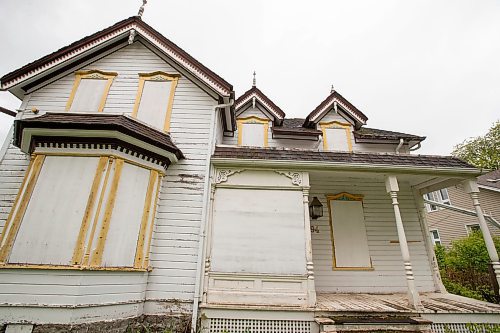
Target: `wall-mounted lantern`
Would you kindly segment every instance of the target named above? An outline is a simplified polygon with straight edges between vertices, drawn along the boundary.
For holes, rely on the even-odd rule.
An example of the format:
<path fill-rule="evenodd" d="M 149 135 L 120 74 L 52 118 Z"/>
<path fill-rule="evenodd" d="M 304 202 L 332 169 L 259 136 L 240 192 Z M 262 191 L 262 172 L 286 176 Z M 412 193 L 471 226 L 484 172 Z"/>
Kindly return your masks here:
<path fill-rule="evenodd" d="M 314 197 L 312 201 L 310 202 L 309 207 L 309 212 L 310 216 L 312 219 L 316 219 L 323 216 L 323 206 L 317 197 Z"/>

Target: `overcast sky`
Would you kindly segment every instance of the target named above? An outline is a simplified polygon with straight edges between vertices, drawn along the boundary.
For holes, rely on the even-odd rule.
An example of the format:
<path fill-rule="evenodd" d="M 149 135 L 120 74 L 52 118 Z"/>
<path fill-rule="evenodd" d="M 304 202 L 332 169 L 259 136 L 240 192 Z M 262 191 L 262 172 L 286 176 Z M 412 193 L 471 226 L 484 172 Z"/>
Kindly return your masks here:
<path fill-rule="evenodd" d="M 253 69 L 257 70 L 257 86 L 291 117 L 304 117 L 328 95 L 331 84 L 341 94 L 369 117 L 367 126 L 427 136 L 419 153 L 432 154 L 449 154 L 454 145 L 468 138 L 486 133 L 492 123 L 500 118 L 500 1 L 477 0 L 463 1 L 383 1 L 330 1 L 240 1 L 181 1 L 149 0 L 143 17 L 145 21 L 233 85 L 238 96 L 251 87 Z M 0 30 L 3 34 L 0 56 L 0 76 L 129 16 L 135 15 L 142 0 L 43 0 L 0 0 Z M 21 102 L 7 92 L 0 92 L 0 105 L 12 109 L 18 108 Z M 13 119 L 0 113 L 0 138 L 2 142 Z"/>

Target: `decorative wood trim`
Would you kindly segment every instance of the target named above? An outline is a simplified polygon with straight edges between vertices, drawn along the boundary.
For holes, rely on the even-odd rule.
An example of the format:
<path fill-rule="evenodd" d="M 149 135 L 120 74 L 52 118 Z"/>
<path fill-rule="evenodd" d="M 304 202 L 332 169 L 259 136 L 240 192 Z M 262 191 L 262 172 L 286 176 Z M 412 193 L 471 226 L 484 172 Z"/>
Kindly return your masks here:
<path fill-rule="evenodd" d="M 99 187 L 102 179 L 102 175 L 105 173 L 109 158 L 107 157 L 100 157 L 99 160 L 91 189 L 88 199 L 85 211 L 74 251 L 72 263 L 76 265 L 81 263 L 83 259 L 82 257 L 84 252 L 86 238 L 90 224 L 91 218 L 91 214 L 94 208 L 98 194 Z"/>
<path fill-rule="evenodd" d="M 11 250 L 22 220 L 24 216 L 43 164 L 45 156 L 41 155 L 33 155 L 34 162 L 30 164 L 27 175 L 23 181 L 23 185 L 16 198 L 14 206 L 13 206 L 8 218 L 1 237 L 4 242 L 1 243 L 0 252 L 0 264 L 6 263 Z M 29 180 L 25 180 L 29 177 Z"/>
<path fill-rule="evenodd" d="M 219 169 L 216 171 L 216 175 L 215 184 L 219 184 L 227 181 L 229 177 L 237 173 L 243 172 L 246 169 Z"/>
<path fill-rule="evenodd" d="M 171 86 L 169 98 L 166 110 L 164 125 L 164 132 L 170 132 L 170 126 L 173 104 L 176 88 L 178 81 L 181 76 L 180 74 L 170 74 L 160 71 L 156 71 L 151 73 L 139 73 L 139 82 L 138 89 L 134 106 L 133 111 L 131 115 L 133 118 L 137 118 L 137 116 L 142 96 L 144 87 L 146 81 L 158 81 L 162 82 L 169 81 L 171 82 Z"/>
<path fill-rule="evenodd" d="M 105 244 L 110 224 L 115 201 L 120 179 L 124 161 L 118 158 L 115 163 L 115 169 L 111 186 L 108 197 L 103 220 L 101 228 L 97 242 L 97 247 L 93 253 L 92 256 L 90 265 L 93 267 L 97 267 L 101 265 Z"/>
<path fill-rule="evenodd" d="M 66 111 L 70 110 L 72 104 L 78 88 L 82 79 L 88 79 L 107 80 L 107 83 L 103 92 L 99 106 L 98 112 L 102 112 L 104 108 L 110 88 L 114 79 L 119 73 L 113 72 L 105 72 L 98 70 L 89 70 L 85 71 L 75 71 L 75 80 L 68 101 L 66 105 Z"/>
<path fill-rule="evenodd" d="M 143 268 L 121 267 L 94 267 L 75 265 L 66 265 L 34 264 L 8 264 L 4 265 L 0 265 L 0 269 L 34 269 L 57 270 L 74 270 L 87 271 L 85 270 L 94 271 L 114 271 L 137 272 L 144 272 L 151 271 L 151 268 Z"/>
<path fill-rule="evenodd" d="M 274 170 L 274 172 L 284 176 L 290 179 L 291 179 L 292 184 L 298 186 L 302 186 L 303 184 L 302 173 L 298 172 L 288 171 Z"/>
<path fill-rule="evenodd" d="M 155 218 L 156 214 L 156 210 L 158 205 L 159 195 L 163 176 L 160 174 L 158 174 L 156 187 L 154 203 L 152 212 L 151 216 L 153 217 L 151 219 L 149 233 L 147 237 L 147 242 L 145 255 L 144 260 L 141 266 L 145 268 L 149 267 L 150 251 L 151 244 L 154 227 Z"/>
<path fill-rule="evenodd" d="M 248 116 L 250 117 L 241 118 L 237 119 L 238 141 L 237 143 L 239 147 L 240 146 L 242 145 L 242 139 L 243 125 L 246 124 L 261 124 L 263 125 L 264 133 L 264 147 L 268 147 L 268 142 L 269 122 L 270 120 L 266 118 L 260 118 L 256 116 Z"/>
<path fill-rule="evenodd" d="M 142 267 L 143 262 L 144 258 L 144 246 L 146 239 L 146 232 L 149 225 L 150 216 L 151 212 L 151 202 L 154 188 L 158 177 L 158 173 L 154 171 L 150 171 L 150 175 L 144 205 L 140 229 L 137 242 L 136 251 L 134 262 L 134 267 L 137 268 Z"/>
<path fill-rule="evenodd" d="M 359 194 L 351 194 L 346 192 L 342 192 L 337 194 L 326 194 L 329 217 L 330 233 L 332 248 L 332 270 L 358 271 L 369 271 L 374 270 L 372 260 L 370 255 L 370 267 L 337 267 L 335 252 L 334 231 L 332 213 L 331 205 L 330 202 L 334 200 L 345 201 L 363 201 L 363 195 Z"/>
<path fill-rule="evenodd" d="M 350 128 L 351 128 L 351 124 L 347 123 L 343 123 L 338 121 L 333 121 L 329 122 L 323 122 L 318 124 L 320 125 L 323 135 L 323 150 L 327 151 L 332 149 L 329 149 L 327 139 L 326 130 L 330 128 L 337 128 L 344 129 L 346 133 L 346 135 L 348 146 L 349 152 L 352 152 L 352 142 Z"/>

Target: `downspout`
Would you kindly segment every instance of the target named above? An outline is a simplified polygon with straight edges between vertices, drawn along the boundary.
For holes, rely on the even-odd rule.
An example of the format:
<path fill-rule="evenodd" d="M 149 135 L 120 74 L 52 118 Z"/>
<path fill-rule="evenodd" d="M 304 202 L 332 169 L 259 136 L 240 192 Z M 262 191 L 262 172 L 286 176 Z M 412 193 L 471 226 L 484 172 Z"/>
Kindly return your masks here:
<path fill-rule="evenodd" d="M 192 317 L 191 328 L 191 332 L 195 333 L 197 328 L 198 310 L 201 291 L 203 287 L 202 283 L 203 267 L 204 246 L 206 237 L 207 214 L 209 198 L 211 163 L 211 157 L 213 153 L 215 145 L 215 137 L 216 133 L 215 128 L 219 119 L 217 109 L 229 107 L 233 105 L 235 101 L 231 100 L 230 103 L 215 105 L 212 113 L 209 134 L 209 138 L 206 162 L 204 186 L 204 194 L 202 206 L 202 213 L 199 237 L 199 243 L 197 257 L 196 275 Z"/>
<path fill-rule="evenodd" d="M 396 148 L 395 153 L 397 154 L 401 153 L 399 152 L 404 143 L 404 139 L 402 138 L 400 138 L 398 146 Z"/>

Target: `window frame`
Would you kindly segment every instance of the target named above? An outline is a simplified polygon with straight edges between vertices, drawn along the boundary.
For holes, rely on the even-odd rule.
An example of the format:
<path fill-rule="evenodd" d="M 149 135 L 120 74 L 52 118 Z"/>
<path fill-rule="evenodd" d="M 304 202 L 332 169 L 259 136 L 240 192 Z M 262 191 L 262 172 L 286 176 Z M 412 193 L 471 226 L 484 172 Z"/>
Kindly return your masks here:
<path fill-rule="evenodd" d="M 180 74 L 171 74 L 161 71 L 156 71 L 149 73 L 138 73 L 139 77 L 139 81 L 138 88 L 134 105 L 132 114 L 130 115 L 134 118 L 137 119 L 138 112 L 146 80 L 147 81 L 171 82 L 171 87 L 167 105 L 166 110 L 164 123 L 163 130 L 165 132 L 170 132 L 171 120 L 174 98 L 177 85 L 179 80 L 181 76 Z"/>
<path fill-rule="evenodd" d="M 242 144 L 244 124 L 263 124 L 264 136 L 263 148 L 268 147 L 268 140 L 269 124 L 270 120 L 266 118 L 262 118 L 255 116 L 248 116 L 250 117 L 246 117 L 237 119 L 238 140 L 237 143 L 238 146 L 243 146 Z"/>
<path fill-rule="evenodd" d="M 370 266 L 364 267 L 338 267 L 336 261 L 335 249 L 334 232 L 333 219 L 331 205 L 331 201 L 337 200 L 352 201 L 359 201 L 363 203 L 364 196 L 360 194 L 351 194 L 346 192 L 342 192 L 337 194 L 327 194 L 326 196 L 329 214 L 330 235 L 332 247 L 332 270 L 341 271 L 371 271 L 375 270 L 372 260 L 371 256 L 368 252 L 370 259 Z M 364 218 L 364 210 L 363 212 L 363 218 L 365 225 L 365 232 L 368 240 L 368 235 L 366 231 L 366 221 Z"/>
<path fill-rule="evenodd" d="M 448 205 L 451 205 L 451 202 L 447 188 L 443 188 L 435 191 L 429 192 L 424 194 L 424 198 L 428 200 L 434 201 L 440 203 Z M 426 209 L 428 213 L 438 211 L 443 209 L 445 208 L 434 206 L 431 204 L 425 203 Z M 442 190 L 443 191 L 447 194 L 446 195 L 447 199 L 444 199 Z M 431 196 L 432 193 L 432 196 L 436 198 L 438 200 L 433 200 L 428 197 Z M 435 207 L 435 209 L 432 208 Z"/>
<path fill-rule="evenodd" d="M 348 148 L 348 151 L 351 152 L 353 151 L 352 144 L 351 133 L 350 128 L 351 130 L 351 124 L 346 122 L 332 121 L 330 122 L 323 122 L 319 123 L 320 128 L 321 128 L 323 139 L 323 150 L 326 151 L 333 151 L 333 149 L 329 149 L 326 131 L 328 129 L 336 128 L 343 129 L 345 130 Z"/>
<path fill-rule="evenodd" d="M 477 232 L 478 231 L 481 232 L 480 224 L 478 223 L 468 223 L 470 224 L 465 224 L 465 226 L 466 232 L 468 236 L 475 232 L 472 228 L 473 227 L 477 226 L 478 228 Z"/>
<path fill-rule="evenodd" d="M 442 245 L 442 241 L 438 229 L 430 229 L 429 232 L 431 237 L 431 241 L 432 241 L 434 246 L 437 245 Z M 434 232 L 436 232 L 438 237 L 439 238 L 434 238 Z"/>
<path fill-rule="evenodd" d="M 103 112 L 106 102 L 112 83 L 114 79 L 119 73 L 113 72 L 106 72 L 98 70 L 81 70 L 75 72 L 75 80 L 68 100 L 66 106 L 66 112 L 70 112 L 70 110 L 77 92 L 79 86 L 82 79 L 108 80 L 101 97 L 99 106 L 97 112 Z"/>
<path fill-rule="evenodd" d="M 33 154 L 24 178 L 0 236 L 0 269 L 7 268 L 83 270 L 128 271 L 150 271 L 149 262 L 149 255 L 160 188 L 165 172 L 140 163 L 121 154 L 107 153 L 78 153 L 44 152 Z M 44 160 L 48 156 L 99 157 L 85 211 L 83 215 L 77 239 L 73 251 L 71 263 L 66 265 L 18 263 L 9 263 L 9 258 L 19 230 L 43 165 Z M 135 254 L 132 266 L 102 266 L 101 263 L 106 243 L 106 238 L 113 209 L 113 204 L 121 177 L 121 169 L 125 162 L 150 171 L 137 240 L 135 244 Z M 104 210 L 103 217 L 101 221 L 91 213 L 96 206 Z M 104 193 L 109 189 L 109 195 L 106 201 Z M 110 175 L 113 164 L 115 169 L 111 178 Z M 94 239 L 94 233 L 99 232 L 99 236 Z"/>

